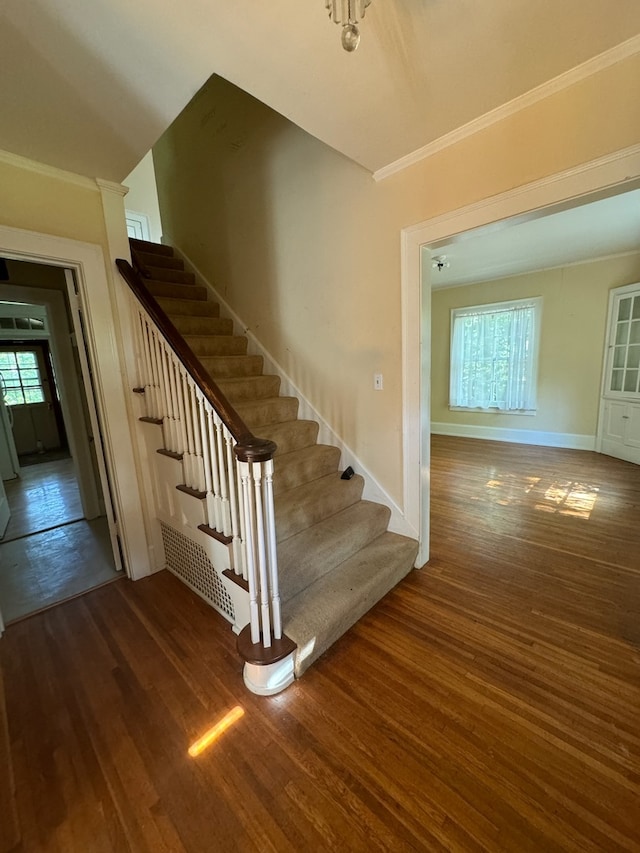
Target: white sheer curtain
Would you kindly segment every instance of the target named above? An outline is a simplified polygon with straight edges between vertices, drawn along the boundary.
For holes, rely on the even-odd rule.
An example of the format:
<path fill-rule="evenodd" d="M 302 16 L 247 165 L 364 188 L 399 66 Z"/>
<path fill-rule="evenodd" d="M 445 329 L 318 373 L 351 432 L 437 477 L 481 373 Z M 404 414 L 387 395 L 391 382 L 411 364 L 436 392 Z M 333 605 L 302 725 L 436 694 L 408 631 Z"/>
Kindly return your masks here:
<path fill-rule="evenodd" d="M 536 381 L 540 299 L 535 299 L 458 309 L 453 310 L 450 376 L 450 406 L 455 407 L 493 409 L 508 411 L 530 411 L 536 409 Z"/>

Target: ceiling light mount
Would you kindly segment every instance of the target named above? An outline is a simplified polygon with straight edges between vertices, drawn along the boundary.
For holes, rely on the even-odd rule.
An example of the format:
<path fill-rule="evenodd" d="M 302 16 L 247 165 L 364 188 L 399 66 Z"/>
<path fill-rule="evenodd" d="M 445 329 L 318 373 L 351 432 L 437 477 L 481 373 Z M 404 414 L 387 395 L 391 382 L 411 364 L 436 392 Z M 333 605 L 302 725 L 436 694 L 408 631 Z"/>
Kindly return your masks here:
<path fill-rule="evenodd" d="M 440 272 L 444 269 L 450 267 L 450 263 L 447 258 L 447 255 L 437 255 L 432 257 L 432 268 L 436 269 Z"/>
<path fill-rule="evenodd" d="M 363 19 L 367 8 L 372 0 L 325 0 L 325 5 L 331 19 L 337 24 L 342 25 L 342 33 L 341 42 L 345 51 L 352 52 L 356 50 L 360 42 L 359 22 Z"/>

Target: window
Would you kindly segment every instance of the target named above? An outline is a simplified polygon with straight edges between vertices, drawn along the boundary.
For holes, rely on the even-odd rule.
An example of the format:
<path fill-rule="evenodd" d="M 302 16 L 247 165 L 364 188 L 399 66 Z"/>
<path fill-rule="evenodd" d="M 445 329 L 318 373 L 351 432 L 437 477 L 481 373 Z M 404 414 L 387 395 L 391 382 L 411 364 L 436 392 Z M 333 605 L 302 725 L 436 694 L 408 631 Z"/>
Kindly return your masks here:
<path fill-rule="evenodd" d="M 36 351 L 22 350 L 20 351 L 0 351 L 0 374 L 2 381 L 5 402 L 9 406 L 44 402 L 45 398 Z"/>
<path fill-rule="evenodd" d="M 450 404 L 451 408 L 496 409 L 502 411 L 534 411 L 536 407 L 536 387 L 541 298 L 530 299 L 461 308 L 452 310 L 451 360 L 450 367 Z"/>

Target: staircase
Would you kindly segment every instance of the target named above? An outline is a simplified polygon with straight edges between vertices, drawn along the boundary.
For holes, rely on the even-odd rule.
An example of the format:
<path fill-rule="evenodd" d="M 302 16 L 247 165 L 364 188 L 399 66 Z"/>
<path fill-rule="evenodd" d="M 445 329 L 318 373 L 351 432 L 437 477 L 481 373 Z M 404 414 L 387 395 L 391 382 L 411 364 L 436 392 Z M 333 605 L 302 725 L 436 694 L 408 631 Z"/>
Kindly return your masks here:
<path fill-rule="evenodd" d="M 170 247 L 131 239 L 132 259 L 148 290 L 173 323 L 200 362 L 254 434 L 276 443 L 273 479 L 277 552 L 284 633 L 296 643 L 295 676 L 299 675 L 412 569 L 419 545 L 415 540 L 387 531 L 391 511 L 385 506 L 362 499 L 364 479 L 356 473 L 349 479 L 341 479 L 339 448 L 317 443 L 318 423 L 297 418 L 298 399 L 279 395 L 280 377 L 263 373 L 263 357 L 247 354 L 247 338 L 233 333 L 233 321 L 220 317 L 218 304 L 210 300 L 207 287 L 199 285 Z"/>

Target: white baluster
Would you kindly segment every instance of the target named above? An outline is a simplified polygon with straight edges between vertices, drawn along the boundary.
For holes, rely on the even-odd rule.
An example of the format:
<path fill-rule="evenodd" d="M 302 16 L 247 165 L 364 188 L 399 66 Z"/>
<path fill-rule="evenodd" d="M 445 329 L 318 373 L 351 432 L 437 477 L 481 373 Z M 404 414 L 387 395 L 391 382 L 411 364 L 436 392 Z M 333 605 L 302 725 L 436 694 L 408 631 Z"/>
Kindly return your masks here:
<path fill-rule="evenodd" d="M 155 390 L 153 384 L 153 378 L 150 345 L 151 328 L 148 322 L 145 322 L 143 335 L 144 339 L 144 349 L 146 369 L 146 382 L 145 389 L 146 411 L 147 417 L 155 417 Z"/>
<path fill-rule="evenodd" d="M 249 592 L 250 602 L 249 606 L 250 612 L 250 630 L 252 643 L 258 643 L 260 639 L 260 627 L 258 601 L 258 584 L 256 564 L 255 543 L 253 532 L 255 528 L 255 515 L 254 506 L 251 494 L 250 473 L 250 464 L 245 462 L 238 463 L 241 480 L 244 507 L 246 538 L 245 542 L 246 548 Z"/>
<path fill-rule="evenodd" d="M 233 439 L 229 431 L 225 427 L 224 434 L 226 449 L 226 456 L 228 476 L 229 494 L 229 500 L 231 516 L 231 529 L 234 571 L 240 575 L 244 575 L 245 573 L 241 536 L 240 530 L 238 497 L 236 493 L 237 489 L 237 478 L 235 469 L 237 464 L 233 450 Z"/>
<path fill-rule="evenodd" d="M 150 350 L 151 366 L 154 388 L 154 417 L 158 419 L 162 419 L 162 405 L 158 367 L 156 357 L 157 333 L 156 329 L 152 329 L 152 333 L 150 337 Z"/>
<path fill-rule="evenodd" d="M 195 475 L 194 486 L 199 492 L 205 492 L 205 484 L 203 458 L 200 428 L 199 407 L 197 399 L 195 382 L 188 376 L 187 387 L 187 395 L 189 406 L 189 417 L 192 425 L 194 462 Z"/>
<path fill-rule="evenodd" d="M 199 413 L 199 427 L 203 457 L 204 475 L 205 481 L 207 524 L 210 528 L 215 528 L 215 519 L 213 509 L 213 482 L 212 471 L 211 450 L 209 440 L 207 418 L 207 403 L 201 391 L 198 388 L 197 392 Z"/>
<path fill-rule="evenodd" d="M 254 486 L 255 512 L 255 525 L 256 547 L 258 559 L 258 571 L 260 587 L 260 608 L 263 646 L 269 648 L 272 642 L 271 633 L 270 599 L 269 590 L 269 577 L 267 565 L 263 503 L 262 498 L 262 463 L 251 463 Z"/>
<path fill-rule="evenodd" d="M 181 436 L 183 444 L 183 471 L 186 485 L 191 486 L 192 477 L 191 460 L 191 451 L 189 438 L 188 423 L 185 410 L 184 391 L 184 380 L 183 371 L 180 365 L 174 361 L 174 369 L 176 380 L 176 386 L 181 428 Z"/>
<path fill-rule="evenodd" d="M 213 490 L 212 509 L 214 521 L 212 525 L 217 531 L 221 532 L 223 527 L 222 520 L 222 514 L 220 494 L 220 465 L 221 461 L 218 456 L 216 435 L 220 421 L 219 416 L 212 408 L 208 413 L 208 434 L 210 450 L 212 461 L 212 470 Z"/>
<path fill-rule="evenodd" d="M 165 357 L 167 362 L 167 370 L 169 374 L 169 385 L 171 389 L 171 417 L 173 424 L 172 430 L 174 443 L 171 449 L 174 453 L 184 453 L 184 437 L 182 433 L 182 424 L 180 420 L 180 407 L 178 403 L 178 381 L 175 357 L 171 351 L 166 347 Z"/>
<path fill-rule="evenodd" d="M 163 447 L 167 448 L 168 430 L 165 424 L 165 420 L 167 412 L 167 403 L 165 393 L 165 386 L 162 368 L 162 345 L 158 334 L 156 332 L 153 339 L 153 356 L 158 385 L 159 413 L 158 417 L 162 419 Z"/>
<path fill-rule="evenodd" d="M 238 504 L 240 528 L 240 540 L 242 573 L 244 580 L 248 581 L 248 564 L 246 543 L 247 541 L 245 507 L 245 498 L 242 486 L 240 472 L 240 463 L 236 461 L 236 477 L 238 500 Z"/>
<path fill-rule="evenodd" d="M 275 519 L 273 487 L 273 474 L 274 468 L 273 459 L 264 462 L 265 486 L 265 519 L 267 534 L 268 557 L 271 593 L 272 614 L 274 635 L 276 639 L 281 639 L 282 635 L 281 609 L 280 602 Z"/>
<path fill-rule="evenodd" d="M 136 378 L 135 383 L 138 388 L 144 387 L 145 383 L 144 379 L 145 373 L 144 369 L 143 352 L 142 327 L 143 319 L 134 296 L 130 293 L 130 300 L 131 308 L 134 319 L 134 340 L 136 359 Z"/>
<path fill-rule="evenodd" d="M 216 418 L 216 447 L 217 457 L 220 463 L 219 471 L 220 475 L 220 494 L 221 516 L 221 527 L 217 528 L 226 536 L 231 535 L 231 526 L 228 494 L 227 471 L 224 463 L 223 436 L 223 425 L 220 419 Z"/>

